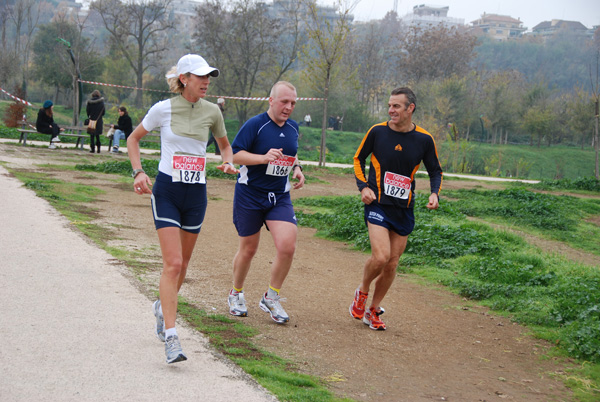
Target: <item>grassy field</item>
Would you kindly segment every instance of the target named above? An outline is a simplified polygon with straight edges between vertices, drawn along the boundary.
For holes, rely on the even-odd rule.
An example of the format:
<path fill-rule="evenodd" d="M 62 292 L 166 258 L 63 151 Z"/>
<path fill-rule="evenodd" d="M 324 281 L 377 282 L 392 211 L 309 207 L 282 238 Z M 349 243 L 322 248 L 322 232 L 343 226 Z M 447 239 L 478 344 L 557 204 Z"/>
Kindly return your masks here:
<path fill-rule="evenodd" d="M 557 145 L 551 147 L 543 146 L 539 148 L 525 145 L 494 145 L 472 142 L 463 142 L 441 141 L 437 144 L 440 161 L 445 172 L 529 179 L 574 179 L 594 176 L 595 151 L 589 146 L 584 149 Z M 353 164 L 353 156 L 365 133 L 361 133 L 327 130 L 326 135 L 326 158 L 328 162 Z M 318 161 L 320 153 L 321 129 L 314 127 L 300 127 L 299 154 L 301 160 Z M 72 121 L 72 110 L 59 106 L 55 107 L 56 121 L 61 125 L 70 125 Z M 237 132 L 238 122 L 234 120 L 225 120 L 229 141 L 232 142 Z M 18 138 L 15 131 L 0 126 L 0 138 Z M 106 123 L 116 122 L 118 117 L 115 110 L 109 110 L 104 119 Z M 0 100 L 0 116 L 2 116 L 10 102 Z M 144 114 L 140 111 L 135 111 L 134 124 L 137 124 Z M 34 121 L 38 110 L 29 110 L 29 120 Z M 152 143 L 142 143 L 146 147 L 158 149 L 160 145 Z M 103 144 L 109 144 L 105 137 Z M 45 141 L 47 136 L 41 136 Z"/>
<path fill-rule="evenodd" d="M 600 395 L 600 272 L 597 266 L 587 266 L 559 256 L 552 251 L 532 246 L 514 230 L 544 239 L 561 242 L 600 258 L 600 228 L 593 218 L 600 216 L 600 188 L 596 180 L 563 180 L 545 182 L 528 187 L 507 184 L 503 190 L 478 189 L 445 191 L 440 209 L 434 212 L 426 210 L 424 197 L 418 197 L 415 212 L 417 224 L 397 270 L 418 275 L 425 281 L 443 285 L 452 291 L 528 327 L 535 336 L 549 341 L 556 346 L 552 353 L 574 359 L 577 368 L 564 377 L 579 401 L 596 401 Z M 229 318 L 198 310 L 182 299 L 182 315 L 210 338 L 211 343 L 283 400 L 336 400 L 317 379 L 297 372 L 290 363 L 257 348 L 251 342 L 252 330 Z M 369 250 L 368 236 L 364 226 L 362 206 L 357 197 L 309 197 L 295 200 L 299 224 L 316 228 L 320 236 L 343 241 L 358 249 Z M 25 185 L 49 201 L 101 247 L 128 264 L 133 270 L 142 269 L 136 262 L 137 255 L 125 255 L 122 250 L 108 248 L 104 239 L 111 236 L 101 227 L 91 224 L 83 212 L 73 208 L 84 198 L 89 202 L 99 194 L 93 187 L 76 186 L 50 178 L 46 175 L 16 173 Z M 128 161 L 111 161 L 92 165 L 77 165 L 73 168 L 80 171 L 115 173 L 129 178 L 130 166 Z M 157 160 L 143 160 L 143 167 L 152 177 L 157 173 Z M 571 190 L 585 196 L 579 197 L 554 194 Z M 306 166 L 307 181 L 312 180 L 314 167 Z M 208 169 L 209 174 L 223 179 L 222 173 L 215 169 Z M 338 174 L 350 174 L 340 170 Z"/>
<path fill-rule="evenodd" d="M 529 244 L 514 229 L 542 238 L 563 242 L 600 258 L 600 227 L 590 222 L 590 218 L 600 216 L 600 191 L 595 181 L 564 181 L 539 183 L 545 191 L 576 191 L 589 197 L 576 197 L 535 192 L 530 188 L 507 185 L 503 190 L 486 190 L 482 189 L 446 191 L 440 209 L 434 212 L 426 210 L 424 197 L 417 198 L 415 212 L 417 224 L 397 270 L 418 275 L 425 281 L 444 285 L 450 290 L 472 301 L 489 307 L 497 313 L 528 327 L 535 336 L 557 345 L 552 353 L 574 359 L 578 368 L 567 374 L 565 381 L 580 401 L 597 401 L 600 393 L 600 272 L 597 266 L 585 266 Z M 212 345 L 238 364 L 281 399 L 293 401 L 316 400 L 323 401 L 336 400 L 317 379 L 297 372 L 290 363 L 257 348 L 251 342 L 253 330 L 231 319 L 196 309 L 185 300 L 181 300 L 181 314 L 192 324 L 208 336 Z M 362 206 L 357 197 L 309 197 L 295 200 L 299 224 L 318 228 L 320 236 L 346 242 L 356 248 L 365 250 L 369 248 L 368 236 L 364 226 Z M 135 255 L 123 255 L 122 251 L 107 249 L 104 238 L 111 236 L 72 207 L 83 196 L 89 201 L 97 195 L 97 190 L 61 182 L 43 175 L 16 173 L 25 185 L 50 202 L 99 245 L 129 265 L 134 270 L 139 269 Z M 128 161 L 112 161 L 91 165 L 75 165 L 75 170 L 114 173 L 129 177 L 130 167 Z M 143 167 L 152 176 L 156 174 L 157 160 L 143 160 Z M 306 166 L 307 180 L 311 180 L 313 166 Z M 217 169 L 208 169 L 211 175 L 223 176 Z"/>
<path fill-rule="evenodd" d="M 576 190 L 596 198 L 579 198 L 535 192 L 528 188 L 507 186 L 504 190 L 468 190 L 446 191 L 440 209 L 434 212 L 426 210 L 426 197 L 418 197 L 415 209 L 416 225 L 398 268 L 399 272 L 409 272 L 421 276 L 424 280 L 443 285 L 455 293 L 489 307 L 496 312 L 530 328 L 533 334 L 556 345 L 555 354 L 575 358 L 581 368 L 573 377 L 582 379 L 569 383 L 579 401 L 597 401 L 600 397 L 600 277 L 599 264 L 588 266 L 573 262 L 548 250 L 529 245 L 515 230 L 535 236 L 561 242 L 596 256 L 600 263 L 600 226 L 589 219 L 600 217 L 600 188 L 595 187 L 595 191 L 583 190 L 572 183 Z M 318 229 L 320 236 L 346 242 L 361 250 L 370 248 L 364 222 L 362 205 L 358 197 L 314 197 L 298 199 L 295 203 L 299 224 Z M 568 181 L 543 184 L 546 189 L 569 187 Z"/>

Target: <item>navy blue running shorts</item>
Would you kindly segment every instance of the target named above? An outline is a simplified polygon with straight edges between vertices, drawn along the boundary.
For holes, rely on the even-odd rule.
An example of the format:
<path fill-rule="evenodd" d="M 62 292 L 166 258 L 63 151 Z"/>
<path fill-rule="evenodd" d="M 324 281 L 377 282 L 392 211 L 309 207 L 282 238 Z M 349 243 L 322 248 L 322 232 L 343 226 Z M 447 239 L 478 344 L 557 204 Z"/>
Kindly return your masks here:
<path fill-rule="evenodd" d="M 413 208 L 394 208 L 382 206 L 375 201 L 368 205 L 364 205 L 364 213 L 365 225 L 368 222 L 372 224 L 384 227 L 402 236 L 408 236 L 413 231 L 415 223 Z"/>
<path fill-rule="evenodd" d="M 167 227 L 178 227 L 190 233 L 199 233 L 204 219 L 207 205 L 207 201 L 206 184 L 190 184 L 179 182 L 173 182 L 169 175 L 159 172 L 153 187 L 153 193 L 151 198 L 153 215 L 156 229 Z"/>
<path fill-rule="evenodd" d="M 286 221 L 297 224 L 296 218 L 289 192 L 282 193 L 264 192 L 252 189 L 247 185 L 236 183 L 233 204 L 233 222 L 238 232 L 239 236 L 244 237 L 253 235 L 259 232 L 263 224 L 268 220 Z"/>

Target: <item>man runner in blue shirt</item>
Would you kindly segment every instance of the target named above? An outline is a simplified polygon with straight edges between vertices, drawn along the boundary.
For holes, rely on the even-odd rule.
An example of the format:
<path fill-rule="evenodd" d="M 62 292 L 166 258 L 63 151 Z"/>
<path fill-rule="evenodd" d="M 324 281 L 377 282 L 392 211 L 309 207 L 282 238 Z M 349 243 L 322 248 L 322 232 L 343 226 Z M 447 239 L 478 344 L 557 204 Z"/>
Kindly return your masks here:
<path fill-rule="evenodd" d="M 275 243 L 276 257 L 272 265 L 268 290 L 262 297 L 259 306 L 263 311 L 268 312 L 276 323 L 283 324 L 289 321 L 289 316 L 281 306 L 279 292 L 290 269 L 295 251 L 297 234 L 297 223 L 289 192 L 291 188 L 298 189 L 302 188 L 305 179 L 297 159 L 299 129 L 297 123 L 289 118 L 295 107 L 297 96 L 295 87 L 288 82 L 280 81 L 273 86 L 270 94 L 268 111 L 249 119 L 241 128 L 232 144 L 234 163 L 241 165 L 235 189 L 233 208 L 233 221 L 239 234 L 239 248 L 233 260 L 233 285 L 228 298 L 230 313 L 235 316 L 248 316 L 243 290 L 244 282 L 249 271 L 252 260 L 258 248 L 261 228 L 265 224 Z M 298 181 L 291 186 L 290 175 Z"/>

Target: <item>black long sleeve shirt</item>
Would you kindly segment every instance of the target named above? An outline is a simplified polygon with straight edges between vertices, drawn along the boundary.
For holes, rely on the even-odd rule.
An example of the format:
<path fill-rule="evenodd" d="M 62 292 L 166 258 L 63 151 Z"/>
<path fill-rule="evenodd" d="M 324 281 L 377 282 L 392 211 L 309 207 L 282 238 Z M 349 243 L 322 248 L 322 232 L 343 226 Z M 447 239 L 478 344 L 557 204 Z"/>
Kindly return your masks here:
<path fill-rule="evenodd" d="M 394 131 L 388 126 L 388 122 L 383 122 L 372 127 L 364 137 L 354 157 L 354 171 L 359 192 L 366 187 L 371 188 L 375 193 L 379 204 L 392 206 L 400 208 L 412 208 L 414 204 L 415 175 L 422 161 L 429 173 L 431 193 L 438 194 L 441 189 L 443 177 L 443 173 L 438 157 L 434 139 L 427 131 L 416 125 L 414 129 L 406 133 Z M 365 174 L 365 160 L 371 155 L 369 174 L 368 179 Z"/>

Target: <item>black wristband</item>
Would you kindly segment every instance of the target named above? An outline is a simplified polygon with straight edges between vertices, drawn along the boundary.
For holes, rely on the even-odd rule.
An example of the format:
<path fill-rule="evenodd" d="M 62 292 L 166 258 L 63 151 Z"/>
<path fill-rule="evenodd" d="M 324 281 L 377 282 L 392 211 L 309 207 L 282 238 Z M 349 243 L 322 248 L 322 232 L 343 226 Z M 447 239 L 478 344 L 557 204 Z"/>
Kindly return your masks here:
<path fill-rule="evenodd" d="M 302 165 L 298 164 L 294 164 L 292 168 L 292 172 L 296 167 L 299 167 L 302 172 L 303 170 L 303 169 Z"/>

